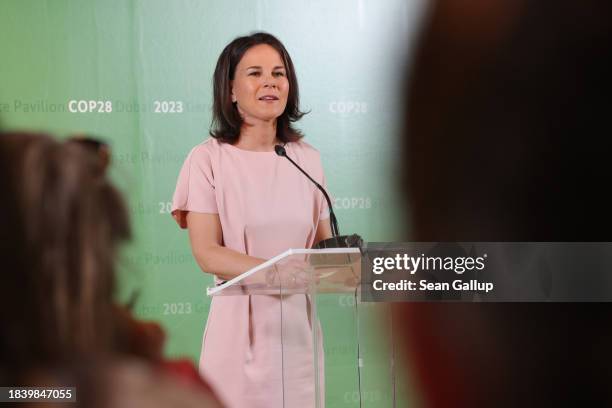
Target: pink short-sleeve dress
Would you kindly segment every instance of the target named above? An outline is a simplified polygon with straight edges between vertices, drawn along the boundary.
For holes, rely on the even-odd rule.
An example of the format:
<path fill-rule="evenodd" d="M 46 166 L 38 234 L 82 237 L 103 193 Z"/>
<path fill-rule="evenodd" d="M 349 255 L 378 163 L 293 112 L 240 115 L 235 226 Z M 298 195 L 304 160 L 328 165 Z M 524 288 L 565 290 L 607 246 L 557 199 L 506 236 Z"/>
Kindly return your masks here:
<path fill-rule="evenodd" d="M 291 248 L 311 248 L 318 223 L 329 216 L 329 210 L 323 196 L 309 180 L 286 159 L 273 152 L 252 152 L 210 138 L 192 149 L 181 169 L 173 199 L 172 214 L 182 229 L 187 227 L 186 216 L 189 211 L 218 214 L 222 225 L 224 247 L 267 260 Z M 290 350 L 291 359 L 281 359 L 281 329 L 278 317 L 280 300 L 277 296 L 222 296 L 213 298 L 204 334 L 200 363 L 200 372 L 211 385 L 225 405 L 232 408 L 314 407 L 313 340 L 311 322 L 308 315 L 310 300 L 304 295 L 293 295 L 283 299 L 283 322 L 291 324 L 290 331 L 283 327 L 283 333 L 290 332 L 292 336 L 283 338 L 285 350 Z M 326 185 L 319 152 L 303 141 L 285 144 L 287 154 L 320 184 Z M 316 346 L 319 350 L 319 365 L 323 367 L 322 343 L 320 336 Z M 285 373 L 284 379 L 280 374 L 282 368 Z M 323 385 L 322 375 L 318 378 Z"/>

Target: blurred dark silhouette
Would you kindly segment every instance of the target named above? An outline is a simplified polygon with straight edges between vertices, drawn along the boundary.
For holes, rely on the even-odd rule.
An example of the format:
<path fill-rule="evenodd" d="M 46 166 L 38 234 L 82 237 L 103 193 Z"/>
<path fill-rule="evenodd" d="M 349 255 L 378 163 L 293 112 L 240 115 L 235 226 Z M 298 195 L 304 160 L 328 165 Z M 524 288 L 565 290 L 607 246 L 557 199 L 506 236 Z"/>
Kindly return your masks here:
<path fill-rule="evenodd" d="M 475 1 L 434 2 L 431 16 L 416 54 L 409 89 L 407 124 L 409 161 L 407 185 L 414 205 L 414 223 L 419 240 L 490 241 L 607 241 L 610 237 L 612 198 L 604 192 L 610 181 L 608 153 L 603 140 L 612 131 L 609 119 L 611 6 L 603 1 L 572 2 L 567 0 L 532 2 L 521 0 Z"/>
<path fill-rule="evenodd" d="M 611 135 L 610 106 L 612 62 L 612 3 L 604 1 L 459 0 L 434 2 L 420 39 L 407 88 L 406 153 L 408 157 L 403 185 L 413 204 L 414 241 L 609 241 L 612 234 L 611 198 L 605 191 L 611 183 L 607 145 L 603 139 Z M 611 308 L 609 304 L 507 304 L 409 303 L 398 306 L 409 348 L 409 361 L 428 407 L 512 407 L 553 406 L 562 404 L 611 405 L 612 343 Z M 576 270 L 588 280 L 588 270 Z"/>

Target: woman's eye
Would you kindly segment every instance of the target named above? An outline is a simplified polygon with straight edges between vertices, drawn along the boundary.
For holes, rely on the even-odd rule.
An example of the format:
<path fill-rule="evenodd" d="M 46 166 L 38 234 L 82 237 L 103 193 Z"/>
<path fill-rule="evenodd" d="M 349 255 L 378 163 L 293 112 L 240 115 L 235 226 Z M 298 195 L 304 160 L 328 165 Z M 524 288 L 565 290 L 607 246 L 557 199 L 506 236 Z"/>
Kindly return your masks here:
<path fill-rule="evenodd" d="M 260 74 L 260 72 L 252 72 L 247 75 L 251 76 L 259 76 Z"/>
<path fill-rule="evenodd" d="M 283 76 L 286 75 L 282 72 L 275 72 L 274 75 L 277 76 Z"/>

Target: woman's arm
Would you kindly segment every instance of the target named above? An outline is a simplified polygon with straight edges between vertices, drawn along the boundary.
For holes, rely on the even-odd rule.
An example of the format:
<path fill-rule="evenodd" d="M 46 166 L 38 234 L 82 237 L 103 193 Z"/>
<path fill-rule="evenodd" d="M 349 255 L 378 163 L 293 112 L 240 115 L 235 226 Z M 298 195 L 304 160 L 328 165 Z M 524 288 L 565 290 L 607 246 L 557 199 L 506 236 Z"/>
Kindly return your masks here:
<path fill-rule="evenodd" d="M 192 252 L 200 268 L 205 272 L 213 274 L 224 280 L 229 280 L 258 265 L 266 260 L 246 255 L 223 246 L 221 224 L 218 214 L 209 214 L 190 212 L 187 215 L 187 223 Z"/>
<path fill-rule="evenodd" d="M 322 240 L 327 239 L 332 237 L 332 233 L 331 229 L 330 218 L 328 218 L 324 220 L 320 220 L 315 234 L 314 245 Z"/>

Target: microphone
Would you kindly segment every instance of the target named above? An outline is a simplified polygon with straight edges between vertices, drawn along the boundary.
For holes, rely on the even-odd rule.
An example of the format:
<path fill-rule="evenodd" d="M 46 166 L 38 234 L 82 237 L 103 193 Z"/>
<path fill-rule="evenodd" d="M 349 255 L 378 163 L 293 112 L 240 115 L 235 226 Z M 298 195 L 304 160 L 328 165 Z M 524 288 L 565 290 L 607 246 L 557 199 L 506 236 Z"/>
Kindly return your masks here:
<path fill-rule="evenodd" d="M 275 145 L 275 151 L 278 156 L 284 157 L 287 159 L 317 187 L 323 194 L 327 202 L 330 213 L 330 221 L 333 237 L 319 242 L 314 246 L 319 249 L 324 248 L 353 247 L 361 247 L 363 242 L 359 235 L 355 234 L 348 236 L 340 236 L 336 217 L 329 197 L 325 189 L 288 156 L 285 148 L 281 145 Z"/>

